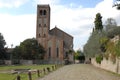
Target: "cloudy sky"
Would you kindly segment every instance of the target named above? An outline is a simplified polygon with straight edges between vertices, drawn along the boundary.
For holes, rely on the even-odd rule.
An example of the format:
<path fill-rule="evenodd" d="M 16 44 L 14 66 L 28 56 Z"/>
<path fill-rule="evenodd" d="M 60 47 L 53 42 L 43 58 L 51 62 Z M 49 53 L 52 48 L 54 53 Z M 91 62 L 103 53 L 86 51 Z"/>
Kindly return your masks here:
<path fill-rule="evenodd" d="M 14 46 L 18 45 L 24 40 L 28 38 L 32 38 L 36 36 L 36 10 L 37 4 L 49 4 L 51 8 L 51 28 L 55 27 L 55 25 L 62 30 L 70 34 L 74 37 L 74 49 L 82 49 L 82 48 L 87 41 L 94 26 L 94 22 L 95 16 L 98 12 L 101 13 L 102 17 L 103 25 L 107 18 L 114 18 L 118 24 L 119 26 L 120 24 L 120 11 L 116 10 L 116 8 L 112 8 L 112 6 L 114 2 L 113 0 L 0 0 L 0 33 L 2 33 L 5 39 L 7 44 L 6 46 L 11 47 L 10 45 L 13 44 Z"/>

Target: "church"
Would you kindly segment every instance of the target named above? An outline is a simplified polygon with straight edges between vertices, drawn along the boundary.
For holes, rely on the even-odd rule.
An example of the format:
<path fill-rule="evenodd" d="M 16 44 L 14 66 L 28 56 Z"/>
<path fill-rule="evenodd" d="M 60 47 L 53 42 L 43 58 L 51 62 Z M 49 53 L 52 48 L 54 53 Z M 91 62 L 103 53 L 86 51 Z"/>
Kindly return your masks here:
<path fill-rule="evenodd" d="M 71 51 L 73 51 L 73 37 L 69 34 L 56 27 L 50 30 L 50 6 L 48 5 L 37 5 L 37 15 L 36 30 L 36 38 L 38 42 L 38 43 L 42 45 L 46 51 L 44 58 L 44 60 L 53 61 L 63 62 L 64 60 L 64 59 L 68 58 L 70 62 L 73 62 L 73 53 L 67 54 Z"/>

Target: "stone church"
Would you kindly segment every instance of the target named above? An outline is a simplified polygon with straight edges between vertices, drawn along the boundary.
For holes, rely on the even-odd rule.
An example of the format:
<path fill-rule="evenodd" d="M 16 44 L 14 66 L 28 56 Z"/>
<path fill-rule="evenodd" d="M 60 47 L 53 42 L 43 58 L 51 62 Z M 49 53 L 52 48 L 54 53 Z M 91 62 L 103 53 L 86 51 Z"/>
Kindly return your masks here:
<path fill-rule="evenodd" d="M 37 16 L 36 31 L 36 38 L 39 44 L 40 44 L 45 48 L 46 52 L 44 59 L 46 60 L 57 61 L 62 61 L 60 62 L 64 61 L 64 60 L 67 56 L 72 63 L 73 60 L 73 53 L 72 53 L 68 55 L 66 54 L 71 50 L 73 50 L 73 37 L 60 29 L 56 27 L 50 30 L 50 6 L 48 5 L 37 5 Z"/>

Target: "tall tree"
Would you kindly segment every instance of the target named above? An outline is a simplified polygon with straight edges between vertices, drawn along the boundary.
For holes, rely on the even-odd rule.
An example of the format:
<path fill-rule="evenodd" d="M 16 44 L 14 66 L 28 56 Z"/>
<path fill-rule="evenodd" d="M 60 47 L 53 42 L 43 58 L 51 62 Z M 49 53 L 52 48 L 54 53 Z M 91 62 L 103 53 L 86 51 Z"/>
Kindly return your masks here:
<path fill-rule="evenodd" d="M 6 43 L 2 34 L 0 32 L 0 49 L 5 48 L 3 47 L 7 44 Z"/>
<path fill-rule="evenodd" d="M 90 57 L 94 57 L 98 54 L 101 54 L 102 53 L 100 40 L 101 40 L 102 37 L 104 37 L 105 33 L 102 29 L 103 29 L 102 21 L 102 17 L 100 13 L 97 13 L 96 16 L 94 23 L 95 24 L 95 28 L 93 28 L 93 31 L 88 40 L 84 47 L 84 50 L 85 56 Z M 99 33 L 98 34 L 98 32 L 99 32 Z"/>
<path fill-rule="evenodd" d="M 6 44 L 6 43 L 2 34 L 0 32 L 0 59 L 5 59 L 6 55 L 5 52 L 6 54 L 4 47 Z"/>
<path fill-rule="evenodd" d="M 100 13 L 97 13 L 96 16 L 94 23 L 95 25 L 95 30 L 98 31 L 102 31 L 103 27 L 102 22 L 102 17 Z"/>

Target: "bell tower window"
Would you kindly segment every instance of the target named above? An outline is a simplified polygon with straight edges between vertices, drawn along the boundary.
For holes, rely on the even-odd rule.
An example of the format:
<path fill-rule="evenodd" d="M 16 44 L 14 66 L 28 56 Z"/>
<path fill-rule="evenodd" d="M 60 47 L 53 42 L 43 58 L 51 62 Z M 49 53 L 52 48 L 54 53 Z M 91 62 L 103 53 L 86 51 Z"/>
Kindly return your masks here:
<path fill-rule="evenodd" d="M 40 35 L 39 33 L 39 37 L 42 37 Z"/>
<path fill-rule="evenodd" d="M 44 27 L 46 27 L 46 24 L 44 24 Z"/>
<path fill-rule="evenodd" d="M 39 27 L 41 27 L 41 24 L 39 24 Z"/>
<path fill-rule="evenodd" d="M 43 10 L 43 15 L 46 15 L 46 10 Z"/>
<path fill-rule="evenodd" d="M 44 37 L 46 37 L 46 34 L 44 34 Z"/>
<path fill-rule="evenodd" d="M 40 15 L 46 15 L 47 13 L 47 11 L 45 10 L 40 10 L 39 14 L 40 12 Z"/>
<path fill-rule="evenodd" d="M 40 15 L 42 15 L 43 11 L 41 9 L 40 11 Z"/>

